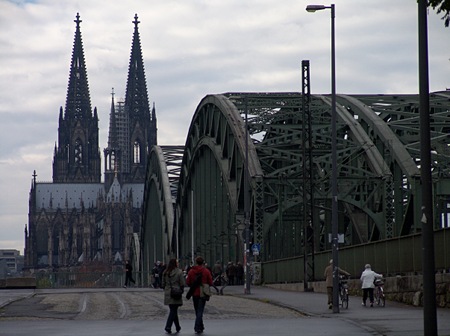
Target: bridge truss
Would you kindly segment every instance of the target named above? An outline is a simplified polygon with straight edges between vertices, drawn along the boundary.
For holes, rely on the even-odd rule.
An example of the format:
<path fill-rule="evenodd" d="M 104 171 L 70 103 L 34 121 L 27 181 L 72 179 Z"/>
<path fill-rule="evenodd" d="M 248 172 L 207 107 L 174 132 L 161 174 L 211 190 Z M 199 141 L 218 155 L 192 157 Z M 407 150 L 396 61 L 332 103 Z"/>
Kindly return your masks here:
<path fill-rule="evenodd" d="M 205 96 L 198 106 L 191 123 L 179 168 L 178 182 L 167 183 L 172 189 L 177 186 L 176 197 L 170 192 L 175 210 L 173 219 L 168 218 L 169 206 L 163 202 L 170 188 L 156 190 L 164 172 L 163 155 L 157 163 L 150 163 L 145 195 L 147 211 L 143 244 L 150 246 L 155 243 L 145 233 L 153 230 L 150 221 L 160 221 L 158 233 L 167 255 L 175 254 L 187 264 L 198 253 L 212 264 L 215 260 L 230 261 L 243 261 L 244 195 L 248 191 L 251 201 L 251 241 L 260 245 L 262 250 L 254 256 L 254 261 L 267 261 L 298 256 L 305 252 L 305 239 L 313 239 L 315 252 L 331 249 L 328 237 L 331 232 L 331 98 L 326 95 L 311 95 L 308 104 L 311 140 L 312 147 L 305 151 L 302 94 L 293 92 L 267 93 L 231 93 Z M 420 156 L 418 95 L 337 95 L 337 135 L 339 233 L 343 235 L 343 245 L 347 246 L 388 239 L 420 232 L 421 204 Z M 435 228 L 449 227 L 450 205 L 450 91 L 431 93 L 430 102 L 432 162 L 435 215 Z M 250 139 L 248 147 L 249 191 L 244 189 L 245 135 L 246 127 L 243 116 L 247 111 Z M 313 200 L 311 218 L 305 218 L 305 207 L 309 199 Z M 305 183 L 306 174 L 310 176 L 310 183 Z M 160 205 L 148 205 L 149 201 Z"/>

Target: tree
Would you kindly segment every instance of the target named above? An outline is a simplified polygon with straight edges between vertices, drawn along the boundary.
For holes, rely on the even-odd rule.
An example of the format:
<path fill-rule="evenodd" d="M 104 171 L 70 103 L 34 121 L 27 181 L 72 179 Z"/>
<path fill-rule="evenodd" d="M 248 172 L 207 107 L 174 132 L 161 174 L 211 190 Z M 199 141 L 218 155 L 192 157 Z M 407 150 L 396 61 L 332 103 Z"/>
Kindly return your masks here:
<path fill-rule="evenodd" d="M 444 13 L 444 15 L 442 18 L 444 21 L 445 26 L 448 27 L 450 22 L 450 0 L 428 0 L 428 6 L 433 8 L 435 11 L 437 7 L 437 13 Z"/>

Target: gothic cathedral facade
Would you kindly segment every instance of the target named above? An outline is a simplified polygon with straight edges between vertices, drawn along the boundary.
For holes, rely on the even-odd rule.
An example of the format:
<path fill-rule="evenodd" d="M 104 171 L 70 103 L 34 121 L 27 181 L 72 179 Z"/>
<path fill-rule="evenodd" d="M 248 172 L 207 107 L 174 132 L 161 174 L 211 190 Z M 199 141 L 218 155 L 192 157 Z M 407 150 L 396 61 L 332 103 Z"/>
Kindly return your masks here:
<path fill-rule="evenodd" d="M 95 262 L 111 265 L 119 263 L 131 258 L 133 241 L 138 239 L 141 222 L 143 198 L 147 159 L 152 146 L 157 144 L 157 134 L 155 106 L 150 110 L 138 25 L 138 16 L 134 16 L 134 29 L 125 95 L 125 101 L 115 102 L 114 91 L 112 94 L 107 148 L 103 150 L 104 160 L 104 182 L 101 181 L 101 152 L 99 148 L 98 108 L 92 109 L 80 27 L 80 17 L 78 13 L 75 21 L 76 25 L 65 108 L 60 107 L 59 116 L 58 141 L 55 145 L 53 157 L 53 182 L 38 182 L 34 171 L 29 198 L 28 224 L 25 230 L 25 268 L 30 270 L 44 268 L 60 268 Z"/>

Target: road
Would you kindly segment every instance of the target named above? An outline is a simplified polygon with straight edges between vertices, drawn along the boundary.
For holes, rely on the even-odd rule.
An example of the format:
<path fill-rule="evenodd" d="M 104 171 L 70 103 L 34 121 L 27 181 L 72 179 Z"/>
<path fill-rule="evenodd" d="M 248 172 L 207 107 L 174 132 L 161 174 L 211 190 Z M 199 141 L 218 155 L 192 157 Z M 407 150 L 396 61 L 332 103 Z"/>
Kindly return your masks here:
<path fill-rule="evenodd" d="M 25 299 L 16 301 L 4 307 L 0 313 L 0 321 L 13 320 L 35 320 L 39 319 L 52 320 L 157 320 L 166 320 L 168 308 L 163 303 L 163 290 L 147 289 L 95 289 L 91 290 L 75 289 L 65 290 L 37 290 L 34 295 Z M 253 318 L 263 319 L 268 318 L 297 318 L 303 316 L 294 310 L 272 305 L 268 303 L 227 295 L 215 295 L 207 304 L 205 312 L 205 319 L 228 319 L 238 318 L 242 319 Z M 179 310 L 180 319 L 193 319 L 192 301 L 185 301 L 183 306 Z"/>
<path fill-rule="evenodd" d="M 326 302 L 326 294 L 309 292 L 287 291 L 254 285 L 250 294 L 245 294 L 241 286 L 226 287 L 225 295 L 214 295 L 207 304 L 204 317 L 206 329 L 204 335 L 224 336 L 235 335 L 257 336 L 326 335 L 347 335 L 419 336 L 424 334 L 423 309 L 388 301 L 385 307 L 362 307 L 360 297 L 351 297 L 349 309 L 342 309 L 338 315 L 328 308 Z M 168 307 L 163 304 L 163 291 L 150 288 L 119 288 L 111 289 L 102 288 L 96 289 L 0 290 L 0 336 L 74 336 L 83 335 L 106 336 L 143 336 L 164 334 L 165 321 L 168 313 Z M 183 336 L 193 335 L 194 313 L 191 301 L 185 301 L 179 312 Z M 450 335 L 450 309 L 438 309 L 437 314 L 439 335 Z"/>

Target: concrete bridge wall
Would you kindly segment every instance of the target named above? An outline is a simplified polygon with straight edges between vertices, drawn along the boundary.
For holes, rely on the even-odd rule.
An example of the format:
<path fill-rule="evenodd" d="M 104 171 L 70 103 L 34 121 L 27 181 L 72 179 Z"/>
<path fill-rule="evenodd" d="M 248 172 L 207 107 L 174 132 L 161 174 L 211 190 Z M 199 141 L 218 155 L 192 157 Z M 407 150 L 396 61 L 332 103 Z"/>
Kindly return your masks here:
<path fill-rule="evenodd" d="M 423 306 L 423 284 L 421 275 L 412 275 L 410 276 L 403 276 L 389 277 L 385 279 L 384 291 L 388 300 L 399 302 L 415 306 Z M 437 307 L 444 308 L 450 308 L 450 273 L 440 273 L 435 275 L 436 283 L 436 299 Z M 303 291 L 303 283 L 287 283 L 283 284 L 274 284 L 266 285 L 269 287 L 286 290 L 297 291 Z M 348 282 L 350 295 L 354 295 L 362 297 L 361 283 L 359 279 L 350 279 Z M 317 282 L 312 282 L 309 287 L 314 289 L 315 292 L 326 293 L 325 281 L 319 281 Z"/>

